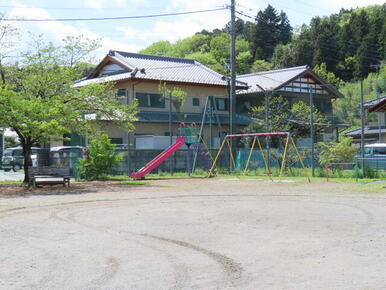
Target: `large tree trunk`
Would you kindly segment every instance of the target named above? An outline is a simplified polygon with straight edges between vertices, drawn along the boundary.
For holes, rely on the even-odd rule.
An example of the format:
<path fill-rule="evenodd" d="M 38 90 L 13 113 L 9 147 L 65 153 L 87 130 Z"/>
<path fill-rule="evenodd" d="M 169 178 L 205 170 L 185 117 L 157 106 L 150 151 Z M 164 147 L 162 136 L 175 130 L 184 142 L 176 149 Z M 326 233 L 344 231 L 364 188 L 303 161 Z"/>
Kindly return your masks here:
<path fill-rule="evenodd" d="M 32 144 L 28 143 L 24 143 L 22 142 L 23 153 L 24 159 L 24 179 L 23 183 L 25 184 L 29 184 L 29 177 L 28 170 L 29 172 L 29 167 L 32 166 L 31 151 L 32 153 Z"/>

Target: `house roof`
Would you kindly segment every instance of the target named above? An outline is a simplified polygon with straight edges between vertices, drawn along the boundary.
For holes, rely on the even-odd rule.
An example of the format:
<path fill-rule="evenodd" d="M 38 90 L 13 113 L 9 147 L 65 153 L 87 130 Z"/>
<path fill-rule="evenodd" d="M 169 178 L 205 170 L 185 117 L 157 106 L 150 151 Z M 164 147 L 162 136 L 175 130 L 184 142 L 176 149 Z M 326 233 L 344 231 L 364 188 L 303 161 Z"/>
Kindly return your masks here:
<path fill-rule="evenodd" d="M 377 126 L 368 126 L 364 127 L 364 134 L 367 135 L 372 135 L 379 134 L 380 131 L 382 134 L 386 133 L 386 128 L 385 126 L 381 126 L 381 130 L 379 130 L 379 127 Z M 355 129 L 344 133 L 345 136 L 356 137 L 361 135 L 361 128 L 357 128 Z"/>
<path fill-rule="evenodd" d="M 315 79 L 322 84 L 327 84 L 327 82 L 325 81 L 307 66 L 298 66 L 289 68 L 273 70 L 241 75 L 237 76 L 237 80 L 248 84 L 248 90 L 241 91 L 237 94 L 249 94 L 258 93 L 266 91 L 273 91 L 278 90 L 294 80 L 307 74 L 311 75 Z M 324 89 L 328 91 L 336 97 L 344 97 L 334 86 L 325 86 Z"/>
<path fill-rule="evenodd" d="M 113 82 L 131 79 L 136 80 L 165 81 L 183 83 L 209 85 L 227 87 L 227 80 L 222 75 L 207 67 L 195 60 L 182 58 L 141 54 L 111 50 L 108 54 L 87 78 L 81 80 L 75 83 L 74 87 L 79 87 L 94 83 L 109 82 Z M 122 70 L 114 74 L 102 76 L 99 75 L 100 70 L 108 63 L 113 63 L 122 67 Z M 237 87 L 246 89 L 247 85 L 239 82 Z"/>
<path fill-rule="evenodd" d="M 386 96 L 383 96 L 372 100 L 365 103 L 363 105 L 368 108 L 366 109 L 370 112 L 386 112 Z"/>
<path fill-rule="evenodd" d="M 376 105 L 382 101 L 386 99 L 386 96 L 382 96 L 377 98 L 376 98 L 369 101 L 367 101 L 363 103 L 364 107 L 370 107 Z"/>

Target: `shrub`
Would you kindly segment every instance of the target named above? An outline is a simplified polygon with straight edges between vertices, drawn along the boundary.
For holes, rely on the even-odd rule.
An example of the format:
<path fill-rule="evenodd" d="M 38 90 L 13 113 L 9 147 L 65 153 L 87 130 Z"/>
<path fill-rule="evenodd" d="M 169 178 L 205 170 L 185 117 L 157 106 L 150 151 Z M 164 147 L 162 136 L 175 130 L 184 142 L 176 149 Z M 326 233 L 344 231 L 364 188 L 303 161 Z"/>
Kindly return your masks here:
<path fill-rule="evenodd" d="M 318 145 L 321 149 L 319 156 L 319 162 L 323 167 L 326 163 L 339 162 L 354 162 L 355 156 L 357 152 L 358 148 L 352 144 L 352 138 L 346 137 L 342 137 L 340 142 L 323 143 L 323 142 L 318 143 Z"/>
<path fill-rule="evenodd" d="M 111 142 L 107 134 L 101 133 L 100 135 L 90 140 L 90 142 L 86 149 L 87 154 L 85 159 L 81 159 L 78 166 L 78 169 L 81 176 L 88 180 L 92 180 L 103 179 L 114 167 L 118 167 L 123 157 L 123 153 L 115 154 L 115 146 Z"/>

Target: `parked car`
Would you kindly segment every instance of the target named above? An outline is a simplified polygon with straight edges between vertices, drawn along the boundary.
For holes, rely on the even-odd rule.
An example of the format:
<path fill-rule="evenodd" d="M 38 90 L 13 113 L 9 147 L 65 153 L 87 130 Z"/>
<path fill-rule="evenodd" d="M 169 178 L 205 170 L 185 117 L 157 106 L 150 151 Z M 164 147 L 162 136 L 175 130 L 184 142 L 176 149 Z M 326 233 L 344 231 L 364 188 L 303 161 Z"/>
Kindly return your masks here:
<path fill-rule="evenodd" d="M 24 163 L 24 159 L 22 147 L 14 147 L 12 148 L 8 148 L 4 150 L 3 154 L 1 167 L 4 171 L 8 171 L 12 170 L 15 172 L 23 168 Z M 32 147 L 32 152 L 31 156 L 32 162 L 32 166 L 37 166 L 37 157 L 38 151 L 41 149 L 38 147 Z"/>
<path fill-rule="evenodd" d="M 364 156 L 365 160 L 364 161 L 365 167 L 376 169 L 386 170 L 386 143 L 375 143 L 371 144 L 368 144 L 364 146 Z"/>
<path fill-rule="evenodd" d="M 385 157 L 386 159 L 386 143 L 376 143 L 372 144 L 368 144 L 364 146 L 365 151 L 364 152 L 365 156 L 368 157 Z"/>
<path fill-rule="evenodd" d="M 84 147 L 80 146 L 56 146 L 58 147 L 54 147 L 50 148 L 50 165 L 61 166 L 70 166 L 70 168 L 73 168 L 75 164 L 77 164 L 79 158 L 83 158 L 84 151 Z"/>

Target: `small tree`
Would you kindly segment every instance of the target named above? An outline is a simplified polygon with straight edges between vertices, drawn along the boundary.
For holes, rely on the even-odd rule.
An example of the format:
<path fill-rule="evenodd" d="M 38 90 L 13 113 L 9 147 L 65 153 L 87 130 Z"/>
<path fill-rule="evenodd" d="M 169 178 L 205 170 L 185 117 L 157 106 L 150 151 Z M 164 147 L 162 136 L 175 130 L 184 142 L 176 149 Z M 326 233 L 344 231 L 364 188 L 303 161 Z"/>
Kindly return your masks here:
<path fill-rule="evenodd" d="M 101 133 L 100 135 L 95 137 L 91 139 L 89 144 L 86 149 L 86 158 L 80 160 L 78 167 L 80 175 L 85 177 L 88 180 L 95 180 L 103 178 L 107 174 L 114 168 L 119 165 L 123 157 L 123 153 L 115 154 L 115 145 L 111 143 L 110 139 L 106 133 Z"/>
<path fill-rule="evenodd" d="M 159 86 L 159 90 L 163 98 L 171 100 L 176 110 L 177 116 L 182 122 L 183 118 L 181 116 L 180 111 L 185 101 L 187 94 L 186 92 L 179 87 L 171 87 L 173 88 L 168 87 L 166 82 L 160 82 Z"/>
<path fill-rule="evenodd" d="M 300 101 L 290 106 L 289 102 L 282 96 L 273 96 L 269 98 L 269 110 L 268 114 L 270 130 L 272 132 L 277 132 L 282 131 L 291 132 L 291 134 L 295 139 L 300 137 L 309 136 L 310 128 L 309 120 L 310 116 L 310 107 L 305 102 Z M 246 132 L 260 132 L 265 131 L 265 105 L 260 106 L 251 107 L 250 114 L 254 121 L 249 124 L 244 130 Z M 313 114 L 314 123 L 320 123 L 324 122 L 324 118 L 314 105 Z M 316 134 L 320 134 L 324 130 L 319 126 L 315 126 L 315 130 Z"/>
<path fill-rule="evenodd" d="M 340 142 L 323 143 L 323 142 L 318 143 L 318 145 L 321 149 L 319 156 L 319 162 L 322 166 L 328 163 L 335 162 L 353 162 L 358 149 L 355 145 L 352 144 L 352 137 L 342 137 Z"/>

